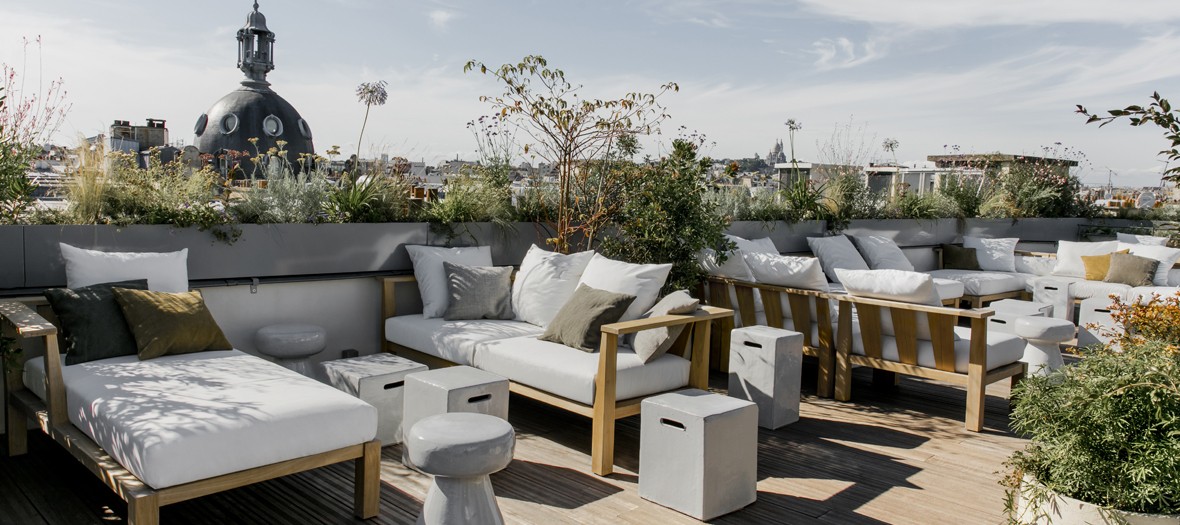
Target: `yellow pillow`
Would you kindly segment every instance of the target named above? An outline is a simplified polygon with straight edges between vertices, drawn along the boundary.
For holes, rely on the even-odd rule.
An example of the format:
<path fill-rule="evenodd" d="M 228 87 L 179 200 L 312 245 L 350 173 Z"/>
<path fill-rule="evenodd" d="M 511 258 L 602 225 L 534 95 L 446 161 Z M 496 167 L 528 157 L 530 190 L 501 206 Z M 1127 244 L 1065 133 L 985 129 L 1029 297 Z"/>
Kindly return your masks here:
<path fill-rule="evenodd" d="M 208 350 L 229 350 L 233 348 L 207 308 L 199 291 L 179 293 L 169 293 L 116 287 L 112 290 L 135 340 L 140 361 L 168 355 L 198 352 Z"/>
<path fill-rule="evenodd" d="M 1084 276 L 1086 280 L 1101 281 L 1105 278 L 1110 268 L 1111 254 L 1107 254 L 1087 256 L 1080 256 L 1084 267 Z M 1129 253 L 1129 249 L 1125 249 L 1114 253 Z"/>

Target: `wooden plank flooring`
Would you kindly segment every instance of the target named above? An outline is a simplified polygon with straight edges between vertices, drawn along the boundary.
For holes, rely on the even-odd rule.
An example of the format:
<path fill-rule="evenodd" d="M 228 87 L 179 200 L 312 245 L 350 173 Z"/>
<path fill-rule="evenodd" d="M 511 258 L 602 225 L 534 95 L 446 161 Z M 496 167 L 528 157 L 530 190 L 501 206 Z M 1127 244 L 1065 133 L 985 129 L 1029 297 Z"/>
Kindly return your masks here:
<path fill-rule="evenodd" d="M 775 431 L 760 430 L 758 502 L 714 522 L 729 524 L 800 523 L 1002 523 L 1002 489 L 997 482 L 1005 458 L 1025 442 L 1008 431 L 1007 385 L 990 386 L 983 433 L 970 433 L 961 428 L 966 396 L 962 388 L 906 377 L 896 389 L 874 390 L 867 370 L 855 371 L 852 402 L 841 403 L 805 395 L 800 422 Z M 609 524 L 698 523 L 692 519 L 638 497 L 638 416 L 620 421 L 618 432 L 617 474 L 604 478 L 589 474 L 590 420 L 514 396 L 509 412 L 519 440 L 512 465 L 491 477 L 502 509 L 508 522 Z M 28 455 L 0 459 L 0 524 L 108 524 L 124 521 L 126 506 L 54 443 L 33 432 Z M 352 463 L 348 462 L 163 508 L 161 517 L 164 524 L 257 524 L 352 523 Z M 401 466 L 399 445 L 383 449 L 381 514 L 369 524 L 414 523 L 430 479 Z M 723 389 L 725 377 L 717 374 L 712 377 L 714 388 Z M 814 392 L 814 385 L 805 385 L 805 394 Z"/>

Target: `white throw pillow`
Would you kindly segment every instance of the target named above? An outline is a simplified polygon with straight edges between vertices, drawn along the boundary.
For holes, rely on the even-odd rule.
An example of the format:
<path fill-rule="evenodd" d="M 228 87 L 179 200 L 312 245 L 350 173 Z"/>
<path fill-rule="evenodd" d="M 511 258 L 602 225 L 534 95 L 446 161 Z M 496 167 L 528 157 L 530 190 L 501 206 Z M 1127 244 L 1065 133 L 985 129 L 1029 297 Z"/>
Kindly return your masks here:
<path fill-rule="evenodd" d="M 442 318 L 449 303 L 448 281 L 443 263 L 447 262 L 469 266 L 484 267 L 493 266 L 490 246 L 450 248 L 414 245 L 407 245 L 406 249 L 411 259 L 415 277 L 417 281 L 423 305 L 423 318 Z"/>
<path fill-rule="evenodd" d="M 776 254 L 780 253 L 772 240 L 768 237 L 758 239 L 750 240 L 727 234 L 726 233 L 725 237 L 736 244 L 738 249 L 745 253 L 769 253 Z"/>
<path fill-rule="evenodd" d="M 567 301 L 574 291 L 583 272 L 594 254 L 593 250 L 568 255 L 544 250 L 535 245 L 529 249 L 520 265 L 512 289 L 512 303 L 516 320 L 523 321 L 541 327 L 546 327 L 559 310 Z"/>
<path fill-rule="evenodd" d="M 994 271 L 1015 272 L 1015 249 L 1020 238 L 999 238 L 993 239 L 964 236 L 962 245 L 966 248 L 974 248 L 980 268 L 986 271 Z"/>
<path fill-rule="evenodd" d="M 856 247 L 862 255 L 871 269 L 890 269 L 908 271 L 914 271 L 913 265 L 894 241 L 886 237 L 874 235 L 864 235 L 862 236 L 851 236 L 852 240 Z"/>
<path fill-rule="evenodd" d="M 579 280 L 579 284 L 585 284 L 590 287 L 611 292 L 628 294 L 637 297 L 620 319 L 621 322 L 637 319 L 654 305 L 671 269 L 672 264 L 634 264 L 613 260 L 598 254 L 594 254 Z"/>
<path fill-rule="evenodd" d="M 1035 256 L 1016 256 L 1015 269 L 1017 273 L 1030 274 L 1040 276 L 1044 276 L 1051 275 L 1054 268 L 1057 262 L 1055 258 Z"/>
<path fill-rule="evenodd" d="M 1057 262 L 1052 272 L 1053 275 L 1076 277 L 1081 278 L 1085 276 L 1085 271 L 1081 256 L 1088 256 L 1109 254 L 1117 250 L 1119 245 L 1118 241 L 1096 242 L 1083 242 L 1059 241 L 1057 252 Z"/>
<path fill-rule="evenodd" d="M 744 259 L 742 250 L 737 249 L 730 253 L 725 262 L 720 264 L 716 263 L 717 253 L 711 249 L 703 249 L 696 254 L 699 266 L 709 275 L 729 278 L 741 281 L 754 282 L 754 277 L 747 263 Z"/>
<path fill-rule="evenodd" d="M 1131 254 L 1160 261 L 1153 278 L 1153 285 L 1158 286 L 1168 286 L 1169 276 L 1170 271 L 1180 257 L 1180 249 L 1170 248 L 1165 246 L 1142 244 L 1134 244 L 1118 243 L 1117 250 L 1129 249 Z"/>
<path fill-rule="evenodd" d="M 762 253 L 743 254 L 747 264 L 757 282 L 786 287 L 811 290 L 828 291 L 829 287 L 818 259 L 813 257 L 801 257 L 777 255 Z"/>
<path fill-rule="evenodd" d="M 1163 246 L 1167 244 L 1168 238 L 1164 237 L 1144 235 L 1140 235 L 1123 233 L 1116 233 L 1116 240 L 1121 243 Z"/>
<path fill-rule="evenodd" d="M 96 284 L 141 279 L 147 279 L 149 290 L 161 292 L 178 293 L 189 291 L 187 264 L 187 248 L 174 252 L 105 252 L 74 247 L 63 243 L 59 243 L 61 253 L 64 258 L 68 288 L 74 289 Z"/>
<path fill-rule="evenodd" d="M 942 305 L 932 278 L 929 274 L 896 270 L 840 270 L 841 282 L 849 295 L 882 299 L 908 303 L 936 306 Z M 921 340 L 932 340 L 929 324 L 929 315 L 915 311 L 916 337 Z M 884 307 L 881 311 L 881 330 L 883 335 L 896 336 L 892 320 L 892 312 Z M 956 333 L 951 339 L 960 340 Z"/>
<path fill-rule="evenodd" d="M 837 235 L 829 237 L 808 237 L 807 241 L 810 249 L 819 260 L 826 276 L 833 282 L 840 282 L 834 269 L 869 270 L 868 265 L 856 249 L 845 235 Z"/>

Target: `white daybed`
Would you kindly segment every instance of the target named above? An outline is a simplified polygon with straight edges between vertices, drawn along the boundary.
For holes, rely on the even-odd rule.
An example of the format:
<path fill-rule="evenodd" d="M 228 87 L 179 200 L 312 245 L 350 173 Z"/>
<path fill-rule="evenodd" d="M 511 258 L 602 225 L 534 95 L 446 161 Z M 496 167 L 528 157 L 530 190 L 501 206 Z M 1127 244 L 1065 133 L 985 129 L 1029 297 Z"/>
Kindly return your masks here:
<path fill-rule="evenodd" d="M 356 460 L 355 515 L 369 519 L 378 513 L 380 444 L 376 439 L 376 408 L 351 396 L 262 359 L 234 350 L 167 356 L 141 362 L 134 354 L 62 367 L 55 327 L 22 302 L 1 302 L 0 313 L 7 331 L 22 339 L 43 338 L 46 357 L 27 361 L 22 371 L 6 370 L 8 395 L 7 432 L 10 455 L 26 452 L 26 418 L 31 418 L 128 503 L 128 521 L 134 525 L 156 524 L 161 506 L 347 460 Z"/>

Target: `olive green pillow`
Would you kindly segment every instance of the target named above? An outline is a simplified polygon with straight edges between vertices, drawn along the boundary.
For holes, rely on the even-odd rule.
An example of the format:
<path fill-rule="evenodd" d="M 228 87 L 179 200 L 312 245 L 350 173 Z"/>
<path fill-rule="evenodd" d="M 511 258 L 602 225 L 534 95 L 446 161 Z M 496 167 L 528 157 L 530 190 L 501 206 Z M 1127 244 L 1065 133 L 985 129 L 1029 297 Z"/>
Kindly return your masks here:
<path fill-rule="evenodd" d="M 975 248 L 969 248 L 948 244 L 941 244 L 941 248 L 943 253 L 943 269 L 951 269 L 983 271 L 979 264 Z"/>
<path fill-rule="evenodd" d="M 65 353 L 64 364 L 71 365 L 120 356 L 137 354 L 138 349 L 133 335 L 128 328 L 121 309 L 114 296 L 113 287 L 147 290 L 147 279 L 98 284 L 74 289 L 60 288 L 46 289 L 43 293 L 57 317 L 62 337 L 62 349 Z"/>
<path fill-rule="evenodd" d="M 633 295 L 621 294 L 593 288 L 581 283 L 564 305 L 560 308 L 539 339 L 557 343 L 590 352 L 597 352 L 601 339 L 601 327 L 618 321 L 637 297 Z"/>
<path fill-rule="evenodd" d="M 1146 286 L 1151 286 L 1159 261 L 1126 253 L 1117 252 L 1110 255 L 1110 267 L 1103 281 L 1108 282 L 1125 284 L 1133 287 Z"/>
<path fill-rule="evenodd" d="M 136 342 L 139 359 L 144 360 L 165 356 L 212 350 L 229 350 L 233 347 L 227 340 L 205 304 L 199 291 L 171 293 L 121 288 L 113 288 L 114 295 L 122 310 L 127 324 Z"/>

